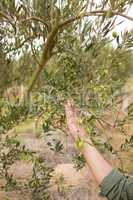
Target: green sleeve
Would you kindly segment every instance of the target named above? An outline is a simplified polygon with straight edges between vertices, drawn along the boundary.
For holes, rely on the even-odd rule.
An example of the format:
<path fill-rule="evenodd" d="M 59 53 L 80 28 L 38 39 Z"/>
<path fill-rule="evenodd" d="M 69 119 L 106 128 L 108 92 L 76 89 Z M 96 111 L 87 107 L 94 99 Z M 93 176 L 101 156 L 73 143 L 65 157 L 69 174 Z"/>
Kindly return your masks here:
<path fill-rule="evenodd" d="M 133 200 L 133 179 L 125 176 L 116 169 L 114 169 L 109 173 L 110 174 L 105 177 L 100 185 L 101 189 L 101 191 L 100 195 L 104 197 L 106 197 L 110 200 Z"/>

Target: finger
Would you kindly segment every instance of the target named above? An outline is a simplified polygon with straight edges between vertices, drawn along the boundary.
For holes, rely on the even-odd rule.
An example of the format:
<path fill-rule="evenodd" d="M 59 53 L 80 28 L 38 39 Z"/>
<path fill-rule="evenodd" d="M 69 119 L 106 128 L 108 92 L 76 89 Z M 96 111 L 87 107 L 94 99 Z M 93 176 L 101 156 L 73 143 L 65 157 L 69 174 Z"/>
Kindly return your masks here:
<path fill-rule="evenodd" d="M 65 105 L 65 110 L 71 112 L 73 112 L 72 106 L 70 101 L 69 99 Z"/>
<path fill-rule="evenodd" d="M 67 117 L 69 121 L 74 121 L 72 122 L 76 121 L 78 112 L 77 111 L 77 110 L 74 104 L 73 100 L 69 99 L 65 104 L 65 108 L 66 116 Z"/>
<path fill-rule="evenodd" d="M 65 109 L 66 117 L 68 120 L 69 121 L 73 121 L 74 116 L 72 111 L 71 110 L 68 106 L 65 106 Z"/>
<path fill-rule="evenodd" d="M 70 109 L 67 110 L 68 117 L 72 120 L 74 118 L 74 114 L 72 110 Z"/>
<path fill-rule="evenodd" d="M 72 126 L 71 125 L 76 123 L 76 121 L 75 117 L 74 117 L 72 112 L 67 111 L 66 113 L 66 117 L 68 125 L 68 126 Z"/>
<path fill-rule="evenodd" d="M 71 104 L 69 100 L 65 103 L 65 110 L 71 110 Z"/>
<path fill-rule="evenodd" d="M 71 108 L 71 101 L 70 98 L 67 102 L 68 107 Z"/>
<path fill-rule="evenodd" d="M 77 118 L 79 113 L 75 105 L 76 104 L 72 104 L 71 106 L 71 110 L 73 113 L 73 117 Z"/>
<path fill-rule="evenodd" d="M 71 113 L 72 112 L 74 116 L 75 112 L 75 107 L 73 99 L 69 99 L 68 102 L 68 107 Z"/>

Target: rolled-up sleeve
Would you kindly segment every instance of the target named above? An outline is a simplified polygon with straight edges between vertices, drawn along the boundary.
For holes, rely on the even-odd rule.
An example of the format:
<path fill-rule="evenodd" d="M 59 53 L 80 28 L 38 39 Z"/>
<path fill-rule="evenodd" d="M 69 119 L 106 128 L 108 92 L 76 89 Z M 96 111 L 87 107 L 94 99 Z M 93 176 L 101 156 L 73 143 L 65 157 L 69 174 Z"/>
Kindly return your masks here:
<path fill-rule="evenodd" d="M 110 200 L 133 200 L 133 179 L 123 175 L 123 174 L 116 169 L 114 169 L 109 173 L 110 174 L 105 177 L 100 185 L 101 189 L 101 191 L 100 195 L 104 197 L 106 197 Z"/>

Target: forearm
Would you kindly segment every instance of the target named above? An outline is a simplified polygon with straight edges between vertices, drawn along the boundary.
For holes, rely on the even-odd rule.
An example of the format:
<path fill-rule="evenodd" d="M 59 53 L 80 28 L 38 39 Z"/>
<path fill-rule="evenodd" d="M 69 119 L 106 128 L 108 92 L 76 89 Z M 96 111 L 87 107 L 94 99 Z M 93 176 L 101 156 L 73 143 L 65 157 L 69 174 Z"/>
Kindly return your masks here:
<path fill-rule="evenodd" d="M 87 139 L 83 148 L 82 151 L 81 151 L 84 156 L 85 159 L 88 165 L 96 179 L 98 183 L 99 185 L 105 177 L 111 172 L 113 168 L 103 157 L 96 148 L 95 148 L 90 139 Z"/>
<path fill-rule="evenodd" d="M 133 199 L 133 180 L 123 176 L 118 170 L 113 169 L 113 168 L 103 157 L 94 146 L 89 137 L 85 137 L 87 136 L 84 129 L 85 128 L 79 127 L 78 121 L 78 117 L 77 117 L 75 108 L 73 103 L 70 99 L 65 106 L 65 110 L 66 114 L 68 127 L 70 132 L 72 136 L 76 142 L 77 146 L 81 151 L 85 158 L 87 162 L 87 163 L 95 177 L 101 188 L 101 196 L 106 197 L 111 200 L 117 199 Z"/>
<path fill-rule="evenodd" d="M 112 168 L 112 167 L 102 156 L 93 145 L 89 137 L 85 137 L 87 136 L 85 131 L 84 128 L 79 126 L 78 119 L 74 105 L 72 100 L 68 100 L 68 101 L 65 105 L 65 109 L 67 120 L 68 127 L 71 134 L 74 139 L 79 146 L 82 146 L 82 138 L 85 142 L 85 144 L 83 146 L 82 150 L 81 150 L 86 160 L 88 165 L 96 178 L 97 182 L 100 184 L 105 177 L 111 172 Z M 80 139 L 81 137 L 81 141 L 77 141 Z"/>

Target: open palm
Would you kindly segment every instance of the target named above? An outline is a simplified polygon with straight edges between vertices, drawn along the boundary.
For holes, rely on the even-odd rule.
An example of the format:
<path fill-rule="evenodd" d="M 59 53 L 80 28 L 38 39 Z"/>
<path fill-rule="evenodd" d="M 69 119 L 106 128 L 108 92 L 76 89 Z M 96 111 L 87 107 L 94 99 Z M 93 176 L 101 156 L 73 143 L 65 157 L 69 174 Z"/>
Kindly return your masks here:
<path fill-rule="evenodd" d="M 74 104 L 73 100 L 68 100 L 65 105 L 65 110 L 67 122 L 67 125 L 70 133 L 73 137 L 75 140 L 77 137 L 78 136 L 84 136 L 85 134 L 84 128 L 79 126 L 78 121 L 78 116 L 77 111 Z"/>

